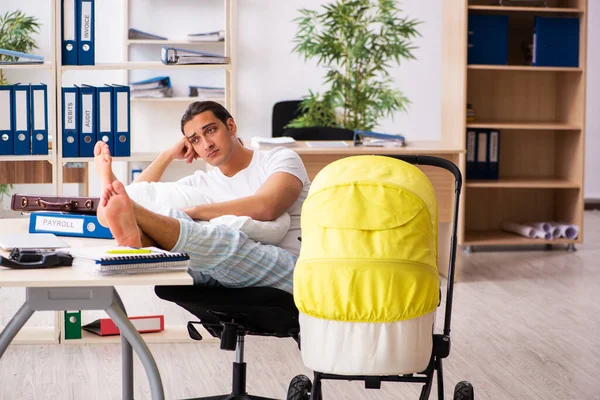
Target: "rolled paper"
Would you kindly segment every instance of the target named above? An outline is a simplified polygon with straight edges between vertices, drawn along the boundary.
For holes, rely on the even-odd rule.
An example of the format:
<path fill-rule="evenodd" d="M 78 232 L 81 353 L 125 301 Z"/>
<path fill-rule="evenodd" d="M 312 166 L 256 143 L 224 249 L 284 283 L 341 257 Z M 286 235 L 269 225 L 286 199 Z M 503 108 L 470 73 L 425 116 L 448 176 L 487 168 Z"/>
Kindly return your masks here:
<path fill-rule="evenodd" d="M 532 238 L 536 238 L 536 229 L 530 226 L 526 225 L 519 224 L 512 222 L 503 222 L 501 226 L 502 230 L 520 235 L 525 237 Z"/>
<path fill-rule="evenodd" d="M 535 229 L 540 230 L 546 232 L 551 232 L 552 228 L 552 224 L 547 222 L 532 222 L 534 223 L 530 223 L 526 224 L 529 225 Z"/>
<path fill-rule="evenodd" d="M 542 230 L 538 229 L 535 229 L 534 237 L 537 238 L 546 239 L 544 240 L 549 240 L 553 239 L 553 235 L 552 232 Z"/>
<path fill-rule="evenodd" d="M 559 230 L 559 237 L 561 238 L 565 238 L 569 240 L 573 240 L 577 238 L 579 234 L 579 228 L 578 226 L 574 224 L 558 223 L 553 223 L 554 227 Z"/>

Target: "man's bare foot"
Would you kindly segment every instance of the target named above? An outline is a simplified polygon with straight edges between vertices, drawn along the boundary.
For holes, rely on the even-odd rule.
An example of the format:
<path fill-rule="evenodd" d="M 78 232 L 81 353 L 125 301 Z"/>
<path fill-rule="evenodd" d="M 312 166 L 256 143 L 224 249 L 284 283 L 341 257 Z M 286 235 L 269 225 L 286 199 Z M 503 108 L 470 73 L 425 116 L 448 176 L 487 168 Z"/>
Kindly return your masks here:
<path fill-rule="evenodd" d="M 122 246 L 137 247 L 142 247 L 141 234 L 135 218 L 134 212 L 133 203 L 127 194 L 122 183 L 118 181 L 114 181 L 113 183 L 106 186 L 101 198 L 100 204 L 98 210 L 102 209 L 104 218 L 118 244 Z"/>
<path fill-rule="evenodd" d="M 104 141 L 99 141 L 95 144 L 94 151 L 94 166 L 96 171 L 99 176 L 101 185 L 103 187 L 112 183 L 116 178 L 113 173 L 112 168 L 112 157 L 111 157 L 108 145 Z"/>

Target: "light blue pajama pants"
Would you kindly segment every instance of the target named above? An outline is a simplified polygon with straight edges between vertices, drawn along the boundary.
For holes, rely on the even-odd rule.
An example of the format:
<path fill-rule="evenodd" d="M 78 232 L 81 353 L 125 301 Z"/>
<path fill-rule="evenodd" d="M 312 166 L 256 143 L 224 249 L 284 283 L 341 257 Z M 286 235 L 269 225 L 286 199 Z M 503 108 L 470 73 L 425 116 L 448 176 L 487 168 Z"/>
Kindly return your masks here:
<path fill-rule="evenodd" d="M 235 288 L 257 286 L 265 286 L 277 288 L 292 293 L 292 282 L 293 272 L 297 257 L 289 252 L 276 246 L 260 244 L 248 238 L 246 234 L 238 230 L 223 225 L 219 225 L 206 222 L 196 222 L 181 210 L 163 207 L 157 213 L 178 219 L 180 224 L 180 232 L 178 241 L 170 252 L 186 252 L 190 257 L 190 266 L 189 273 L 194 279 L 194 284 L 198 285 L 221 286 Z"/>

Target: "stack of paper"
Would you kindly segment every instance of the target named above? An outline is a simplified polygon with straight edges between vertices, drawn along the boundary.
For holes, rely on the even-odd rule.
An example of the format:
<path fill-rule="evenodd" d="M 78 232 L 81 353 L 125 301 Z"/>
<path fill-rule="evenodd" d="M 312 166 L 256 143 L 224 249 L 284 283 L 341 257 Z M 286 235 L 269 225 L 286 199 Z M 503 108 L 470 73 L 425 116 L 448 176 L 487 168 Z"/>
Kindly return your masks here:
<path fill-rule="evenodd" d="M 131 97 L 138 98 L 159 98 L 172 97 L 172 89 L 170 79 L 168 76 L 160 76 L 145 80 L 131 83 L 129 85 L 131 89 Z"/>
<path fill-rule="evenodd" d="M 132 28 L 130 28 L 128 32 L 128 39 L 133 40 L 169 40 L 165 37 L 164 37 L 145 32 Z"/>
<path fill-rule="evenodd" d="M 189 97 L 197 97 L 200 99 L 210 99 L 225 98 L 225 91 L 224 87 L 200 86 L 193 85 L 189 85 Z"/>
<path fill-rule="evenodd" d="M 210 32 L 202 33 L 188 34 L 188 40 L 191 42 L 201 42 L 208 41 L 213 42 L 224 41 L 225 37 L 225 33 L 223 29 L 219 31 Z"/>
<path fill-rule="evenodd" d="M 222 55 L 198 51 L 164 46 L 162 49 L 161 60 L 164 64 L 169 65 L 203 64 L 229 64 L 230 58 Z"/>
<path fill-rule="evenodd" d="M 379 133 L 370 131 L 356 130 L 354 132 L 354 146 L 361 145 L 371 147 L 403 147 L 407 144 L 404 136 L 396 134 Z"/>
<path fill-rule="evenodd" d="M 251 146 L 255 148 L 271 148 L 280 146 L 291 147 L 295 146 L 296 142 L 293 138 L 289 137 L 277 137 L 273 138 L 263 137 L 253 137 L 251 140 Z"/>
<path fill-rule="evenodd" d="M 137 249 L 119 246 L 100 246 L 102 247 L 84 248 L 73 248 L 69 250 L 73 256 L 73 267 L 95 275 L 107 275 L 170 272 L 176 271 L 187 270 L 189 263 L 189 256 L 185 253 L 176 253 L 170 252 L 154 247 L 150 247 Z"/>

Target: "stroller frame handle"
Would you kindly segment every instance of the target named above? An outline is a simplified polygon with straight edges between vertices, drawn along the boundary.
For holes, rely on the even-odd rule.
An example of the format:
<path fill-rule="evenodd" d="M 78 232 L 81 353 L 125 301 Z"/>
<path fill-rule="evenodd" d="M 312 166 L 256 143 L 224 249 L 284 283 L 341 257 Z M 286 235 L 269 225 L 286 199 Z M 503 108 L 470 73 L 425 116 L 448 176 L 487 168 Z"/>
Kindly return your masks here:
<path fill-rule="evenodd" d="M 462 174 L 458 167 L 452 162 L 444 158 L 432 156 L 404 155 L 390 155 L 389 157 L 398 159 L 414 165 L 425 165 L 432 166 L 444 169 L 448 171 L 454 176 L 455 182 L 455 194 L 452 227 L 447 282 L 447 290 L 445 308 L 445 315 L 443 333 L 446 337 L 450 335 L 451 317 L 453 297 L 454 283 L 457 240 L 457 228 L 459 208 L 462 185 Z"/>

